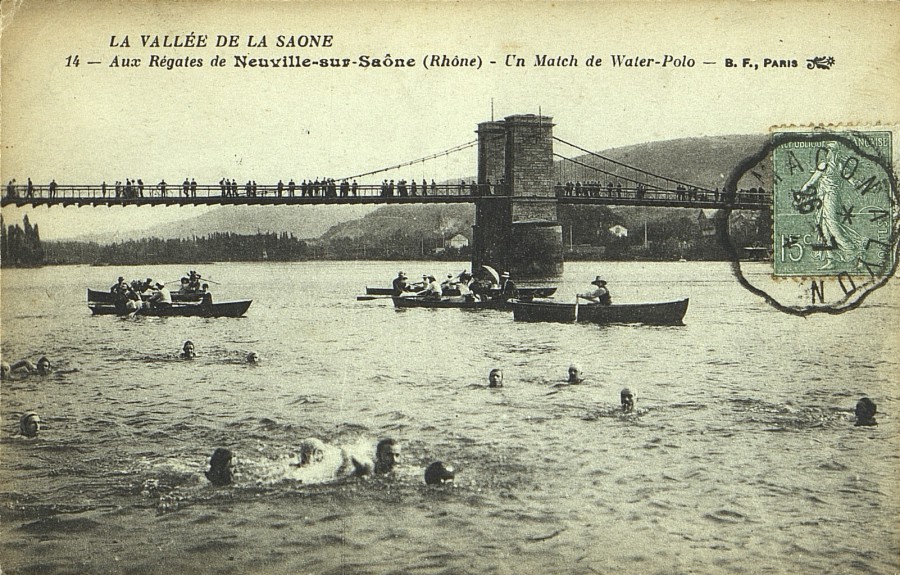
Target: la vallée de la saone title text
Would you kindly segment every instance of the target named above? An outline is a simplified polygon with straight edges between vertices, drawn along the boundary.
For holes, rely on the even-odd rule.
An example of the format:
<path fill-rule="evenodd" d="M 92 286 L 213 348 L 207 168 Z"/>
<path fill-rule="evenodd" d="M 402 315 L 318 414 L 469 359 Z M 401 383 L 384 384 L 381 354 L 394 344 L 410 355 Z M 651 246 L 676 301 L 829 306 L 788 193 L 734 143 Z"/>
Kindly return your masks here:
<path fill-rule="evenodd" d="M 483 65 L 511 68 L 540 67 L 583 68 L 694 68 L 699 65 L 748 70 L 793 68 L 830 69 L 835 60 L 829 56 L 786 55 L 780 54 L 755 56 L 737 55 L 705 60 L 688 54 L 635 54 L 621 53 L 604 56 L 596 54 L 536 54 L 532 55 L 506 54 L 490 59 L 483 59 L 481 55 L 442 54 L 425 54 L 422 58 L 387 53 L 382 55 L 359 54 L 354 57 L 341 56 L 313 57 L 300 53 L 265 55 L 259 51 L 265 49 L 318 50 L 335 48 L 335 36 L 331 34 L 279 34 L 275 35 L 207 34 L 170 34 L 109 35 L 108 48 L 123 50 L 103 60 L 75 53 L 65 57 L 66 67 L 78 67 L 83 62 L 89 65 L 105 65 L 111 68 L 137 68 L 142 67 L 168 69 L 201 68 L 205 66 L 260 69 L 271 68 L 359 68 L 366 69 L 389 68 L 468 68 L 481 69 Z M 135 56 L 125 51 L 130 49 L 171 50 L 215 50 L 232 51 L 246 48 L 258 51 L 252 52 L 217 54 L 210 56 L 186 56 L 167 53 L 154 53 Z"/>

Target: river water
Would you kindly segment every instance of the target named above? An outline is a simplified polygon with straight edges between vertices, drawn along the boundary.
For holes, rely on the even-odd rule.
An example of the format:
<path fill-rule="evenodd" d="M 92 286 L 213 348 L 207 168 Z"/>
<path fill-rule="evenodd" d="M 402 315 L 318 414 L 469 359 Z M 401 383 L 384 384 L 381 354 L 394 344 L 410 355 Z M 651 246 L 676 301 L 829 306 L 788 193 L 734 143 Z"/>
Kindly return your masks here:
<path fill-rule="evenodd" d="M 207 264 L 197 268 L 214 283 L 217 301 L 253 297 L 247 317 L 237 319 L 92 317 L 84 302 L 87 287 L 106 289 L 119 276 L 178 280 L 185 266 L 139 268 L 59 267 L 2 273 L 2 354 L 5 361 L 49 355 L 57 372 L 3 382 L 0 477 L 0 560 L 5 573 L 424 573 L 898 573 L 900 530 L 898 400 L 900 291 L 894 282 L 872 295 L 862 308 L 839 316 L 797 318 L 781 314 L 741 288 L 723 263 L 568 263 L 556 299 L 568 301 L 598 273 L 608 280 L 616 302 L 691 298 L 684 327 L 519 324 L 507 312 L 393 309 L 389 300 L 355 301 L 365 285 L 388 285 L 398 269 L 417 274 L 458 272 L 465 264 L 422 262 L 333 262 L 325 263 Z M 301 439 L 312 435 L 335 445 L 369 444 L 388 435 L 402 442 L 404 460 L 396 477 L 301 485 L 278 472 Z M 234 486 L 215 489 L 202 476 L 214 447 L 232 448 L 240 471 Z M 458 469 L 454 486 L 428 487 L 421 480 L 421 469 L 438 458 Z M 854 427 L 853 406 L 865 394 L 878 403 L 878 427 Z M 17 435 L 17 416 L 28 409 L 40 413 L 45 427 L 36 439 Z M 628 385 L 637 395 L 638 417 L 622 417 L 615 412 L 621 387 Z M 587 384 L 553 391 L 572 361 L 581 364 Z M 505 388 L 486 389 L 487 373 L 495 365 L 505 369 Z M 192 362 L 175 359 L 184 340 L 193 339 L 199 356 Z M 250 349 L 263 357 L 259 366 L 242 362 Z"/>

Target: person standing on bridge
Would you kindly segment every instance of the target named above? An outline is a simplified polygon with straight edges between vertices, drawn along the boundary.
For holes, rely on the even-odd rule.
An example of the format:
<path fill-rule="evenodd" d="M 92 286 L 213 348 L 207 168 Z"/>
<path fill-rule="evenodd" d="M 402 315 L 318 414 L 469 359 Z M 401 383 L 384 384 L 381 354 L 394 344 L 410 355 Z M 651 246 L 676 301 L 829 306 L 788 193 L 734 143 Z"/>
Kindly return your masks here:
<path fill-rule="evenodd" d="M 57 184 L 54 179 L 52 179 L 49 185 L 49 189 L 48 196 L 52 198 L 56 197 L 57 191 Z"/>
<path fill-rule="evenodd" d="M 431 182 L 431 191 L 432 195 L 436 195 L 437 191 L 437 187 L 434 179 L 432 179 Z"/>
<path fill-rule="evenodd" d="M 196 197 L 197 185 L 196 181 L 192 177 L 191 179 L 190 187 L 191 195 L 192 197 Z"/>
<path fill-rule="evenodd" d="M 351 190 L 352 196 L 356 197 L 358 194 L 358 184 L 356 180 L 354 179 L 351 185 Z"/>
<path fill-rule="evenodd" d="M 292 177 L 289 181 L 288 186 L 288 193 L 289 197 L 294 197 L 296 189 L 296 185 Z"/>
<path fill-rule="evenodd" d="M 26 191 L 26 195 L 29 199 L 34 197 L 34 187 L 30 177 L 27 178 Z"/>

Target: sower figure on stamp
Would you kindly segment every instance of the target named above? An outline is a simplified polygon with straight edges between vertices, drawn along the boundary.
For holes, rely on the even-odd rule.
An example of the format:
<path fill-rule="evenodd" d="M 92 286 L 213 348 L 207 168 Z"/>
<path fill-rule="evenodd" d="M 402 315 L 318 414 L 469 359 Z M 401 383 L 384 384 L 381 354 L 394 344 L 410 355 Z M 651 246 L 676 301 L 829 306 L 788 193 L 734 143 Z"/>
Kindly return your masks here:
<path fill-rule="evenodd" d="M 839 262 L 855 262 L 865 251 L 865 240 L 861 234 L 842 221 L 843 208 L 840 190 L 842 180 L 837 141 L 828 141 L 826 145 L 825 161 L 820 162 L 808 180 L 800 189 L 798 193 L 801 197 L 814 193 L 817 200 L 815 218 L 817 232 L 823 248 L 821 252 L 824 263 L 820 269 L 831 269 Z"/>

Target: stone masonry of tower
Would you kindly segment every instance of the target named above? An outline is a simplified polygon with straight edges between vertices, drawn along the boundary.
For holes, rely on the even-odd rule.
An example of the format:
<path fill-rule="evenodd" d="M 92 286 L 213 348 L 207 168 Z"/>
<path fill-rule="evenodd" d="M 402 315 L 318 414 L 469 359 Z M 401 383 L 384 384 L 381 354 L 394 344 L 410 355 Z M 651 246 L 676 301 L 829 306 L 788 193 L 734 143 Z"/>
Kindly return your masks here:
<path fill-rule="evenodd" d="M 553 165 L 552 118 L 546 116 L 526 115 L 513 115 L 499 121 L 485 122 L 478 125 L 478 184 L 493 184 L 494 194 L 481 196 L 476 202 L 476 217 L 474 231 L 473 271 L 487 264 L 500 271 L 509 271 L 514 279 L 524 279 L 557 276 L 563 272 L 563 256 L 562 230 L 557 220 L 557 204 L 553 182 Z M 499 186 L 501 179 L 506 183 L 503 187 Z"/>

